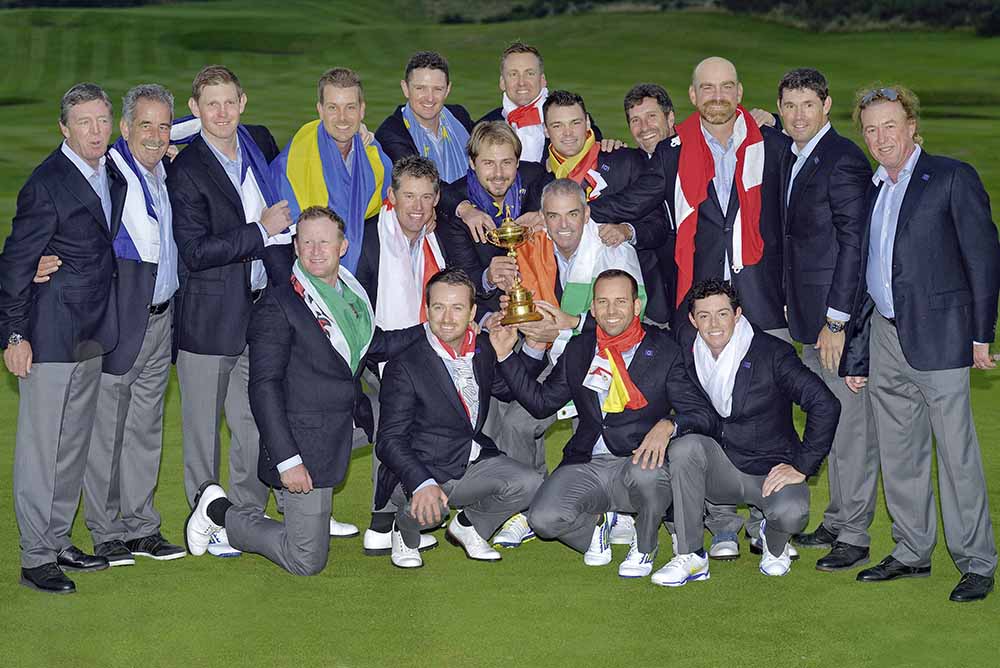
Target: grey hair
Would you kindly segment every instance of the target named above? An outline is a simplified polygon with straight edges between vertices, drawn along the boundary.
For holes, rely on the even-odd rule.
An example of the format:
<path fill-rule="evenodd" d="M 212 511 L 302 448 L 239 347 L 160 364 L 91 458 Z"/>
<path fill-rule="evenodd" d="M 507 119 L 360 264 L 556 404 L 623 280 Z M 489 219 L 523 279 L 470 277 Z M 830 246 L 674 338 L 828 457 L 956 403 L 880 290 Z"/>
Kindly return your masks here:
<path fill-rule="evenodd" d="M 158 84 L 141 84 L 133 87 L 126 93 L 123 99 L 122 115 L 126 125 L 131 125 L 139 99 L 144 99 L 162 103 L 169 109 L 172 120 L 174 107 L 174 95 L 165 87 Z"/>
<path fill-rule="evenodd" d="M 60 103 L 60 123 L 66 125 L 68 121 L 68 114 L 70 109 L 75 106 L 96 100 L 103 100 L 108 107 L 110 113 L 113 114 L 113 105 L 107 93 L 97 84 L 83 82 L 85 83 L 79 83 L 70 88 L 63 96 Z"/>
<path fill-rule="evenodd" d="M 541 207 L 544 212 L 544 203 L 547 195 L 569 195 L 579 198 L 581 210 L 587 205 L 587 200 L 586 195 L 583 189 L 579 184 L 572 180 L 567 178 L 560 178 L 552 181 L 543 188 L 541 195 Z"/>

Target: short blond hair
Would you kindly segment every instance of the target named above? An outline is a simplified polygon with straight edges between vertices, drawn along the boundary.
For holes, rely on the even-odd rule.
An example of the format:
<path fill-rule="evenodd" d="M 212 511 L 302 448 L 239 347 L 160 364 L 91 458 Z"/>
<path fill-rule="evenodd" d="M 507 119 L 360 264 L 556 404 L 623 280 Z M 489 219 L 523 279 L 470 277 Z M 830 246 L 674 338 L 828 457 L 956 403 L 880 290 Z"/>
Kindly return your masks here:
<path fill-rule="evenodd" d="M 513 147 L 516 159 L 520 159 L 522 145 L 516 133 L 505 121 L 484 121 L 479 123 L 474 127 L 466 146 L 468 156 L 471 160 L 475 161 L 480 153 L 486 145 L 497 145 L 508 144 Z"/>
<path fill-rule="evenodd" d="M 192 86 L 192 97 L 195 101 L 199 100 L 201 92 L 205 87 L 214 85 L 231 84 L 235 85 L 239 97 L 243 96 L 243 89 L 237 76 L 227 67 L 220 65 L 207 65 L 198 72 L 193 81 Z"/>

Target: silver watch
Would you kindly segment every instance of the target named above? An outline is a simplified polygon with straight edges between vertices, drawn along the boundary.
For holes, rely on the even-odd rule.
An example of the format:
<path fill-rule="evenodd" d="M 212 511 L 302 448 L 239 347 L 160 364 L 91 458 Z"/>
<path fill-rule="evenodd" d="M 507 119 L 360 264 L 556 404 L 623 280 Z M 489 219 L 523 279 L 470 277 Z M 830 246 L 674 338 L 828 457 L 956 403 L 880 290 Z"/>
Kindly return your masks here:
<path fill-rule="evenodd" d="M 14 332 L 9 335 L 7 342 L 8 347 L 11 346 L 15 346 L 22 342 L 24 339 L 20 333 Z"/>

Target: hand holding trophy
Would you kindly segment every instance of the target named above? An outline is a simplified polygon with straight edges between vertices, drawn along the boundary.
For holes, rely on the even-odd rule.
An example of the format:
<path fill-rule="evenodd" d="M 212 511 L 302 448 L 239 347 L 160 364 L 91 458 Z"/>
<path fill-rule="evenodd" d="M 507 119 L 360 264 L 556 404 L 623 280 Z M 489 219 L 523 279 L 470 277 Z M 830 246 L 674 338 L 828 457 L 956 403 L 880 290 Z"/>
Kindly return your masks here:
<path fill-rule="evenodd" d="M 544 316 L 535 309 L 531 292 L 522 286 L 519 278 L 515 277 L 513 286 L 507 292 L 509 303 L 505 311 L 501 324 L 505 326 L 542 320 Z M 524 243 L 528 240 L 530 233 L 527 228 L 516 223 L 508 216 L 504 220 L 500 227 L 487 231 L 486 235 L 489 242 L 499 247 L 507 249 L 507 256 L 516 260 L 517 256 L 516 247 Z"/>

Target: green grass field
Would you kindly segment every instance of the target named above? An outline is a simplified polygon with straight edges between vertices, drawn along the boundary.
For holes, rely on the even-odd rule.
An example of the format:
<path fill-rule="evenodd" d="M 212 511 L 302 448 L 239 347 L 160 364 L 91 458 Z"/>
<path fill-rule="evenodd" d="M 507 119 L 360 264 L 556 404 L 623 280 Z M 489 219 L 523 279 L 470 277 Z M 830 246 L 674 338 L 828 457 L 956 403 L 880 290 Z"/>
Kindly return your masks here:
<path fill-rule="evenodd" d="M 495 564 L 472 563 L 447 544 L 425 555 L 425 569 L 399 572 L 387 560 L 362 557 L 359 539 L 334 541 L 327 570 L 315 578 L 294 578 L 256 555 L 221 561 L 208 556 L 164 563 L 141 561 L 133 567 L 75 577 L 80 592 L 70 597 L 43 596 L 18 586 L 18 541 L 10 485 L 17 406 L 16 382 L 4 372 L 0 402 L 0 666 L 412 666 L 879 666 L 1000 666 L 1000 592 L 982 604 L 954 605 L 946 600 L 959 575 L 941 541 L 929 579 L 867 586 L 855 582 L 852 574 L 821 574 L 812 569 L 820 552 L 805 552 L 788 577 L 770 580 L 759 574 L 755 556 L 712 566 L 712 580 L 669 591 L 642 581 L 620 581 L 614 567 L 587 569 L 578 555 L 559 545 L 534 541 Z M 314 113 L 315 81 L 324 69 L 339 64 L 356 68 L 366 81 L 369 127 L 374 129 L 401 97 L 397 83 L 408 54 L 422 48 L 441 50 L 450 60 L 454 85 L 451 100 L 466 105 L 475 117 L 498 104 L 497 55 L 515 37 L 542 47 L 550 86 L 580 91 L 606 134 L 627 136 L 620 99 L 634 82 L 657 81 L 673 93 L 680 119 L 692 111 L 684 94 L 693 64 L 709 54 L 728 55 L 741 71 L 747 106 L 773 107 L 777 80 L 791 67 L 810 65 L 824 70 L 832 85 L 834 124 L 856 139 L 848 118 L 853 90 L 875 79 L 907 82 L 923 97 L 926 149 L 967 160 L 978 168 L 995 203 L 1000 201 L 1000 91 L 1000 41 L 975 38 L 968 33 L 903 32 L 815 35 L 761 21 L 710 13 L 598 13 L 522 23 L 446 26 L 424 23 L 400 0 L 375 3 L 285 1 L 279 11 L 266 1 L 223 1 L 128 10 L 0 11 L 0 234 L 6 237 L 17 191 L 35 165 L 58 144 L 58 98 L 77 80 L 97 81 L 117 99 L 133 84 L 153 80 L 170 86 L 183 104 L 196 69 L 210 62 L 226 63 L 240 75 L 250 97 L 245 120 L 269 125 L 281 145 Z M 994 525 L 1000 527 L 1000 372 L 972 372 L 973 404 L 993 502 Z M 159 501 L 166 536 L 180 542 L 187 511 L 182 489 L 179 402 L 175 381 L 169 389 Z M 356 452 L 349 479 L 333 503 L 338 519 L 365 523 L 370 493 L 367 448 Z M 892 548 L 888 519 L 881 501 L 873 532 L 872 558 L 879 559 Z M 825 472 L 813 482 L 813 526 L 828 501 Z M 549 466 L 555 466 L 568 431 L 556 428 L 549 439 Z M 82 548 L 92 547 L 81 513 L 73 537 Z M 669 558 L 669 537 L 661 533 L 664 550 L 656 566 Z"/>

